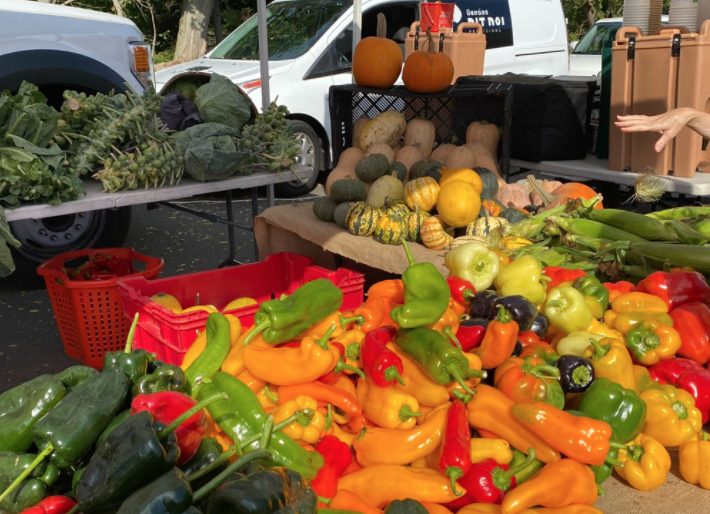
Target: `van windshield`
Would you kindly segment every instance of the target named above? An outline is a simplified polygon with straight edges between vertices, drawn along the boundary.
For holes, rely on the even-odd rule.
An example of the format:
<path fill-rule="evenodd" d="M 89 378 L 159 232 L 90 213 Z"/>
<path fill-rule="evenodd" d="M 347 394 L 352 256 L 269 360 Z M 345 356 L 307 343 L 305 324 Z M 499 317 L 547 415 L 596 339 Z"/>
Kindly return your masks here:
<path fill-rule="evenodd" d="M 621 26 L 621 23 L 599 23 L 594 25 L 578 44 L 573 51 L 574 54 L 595 55 L 601 55 L 605 41 L 609 46 L 614 38 L 618 30 Z"/>
<path fill-rule="evenodd" d="M 271 3 L 267 8 L 269 59 L 273 61 L 293 59 L 303 55 L 341 15 L 345 10 L 352 6 L 352 0 L 290 0 Z M 233 32 L 212 51 L 211 58 L 243 60 L 259 60 L 257 16 L 255 14 Z"/>

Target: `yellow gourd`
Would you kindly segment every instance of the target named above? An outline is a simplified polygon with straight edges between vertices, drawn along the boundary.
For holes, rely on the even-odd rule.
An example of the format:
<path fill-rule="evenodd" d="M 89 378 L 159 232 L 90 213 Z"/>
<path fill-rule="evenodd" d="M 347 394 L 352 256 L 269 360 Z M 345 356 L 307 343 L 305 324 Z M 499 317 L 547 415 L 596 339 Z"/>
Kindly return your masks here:
<path fill-rule="evenodd" d="M 439 191 L 439 184 L 433 178 L 427 177 L 422 177 L 409 182 L 405 187 L 405 200 L 408 206 L 412 210 L 418 210 L 424 212 L 429 212 L 436 206 L 437 198 Z"/>
<path fill-rule="evenodd" d="M 424 245 L 430 249 L 439 250 L 450 245 L 453 241 L 453 229 L 446 227 L 440 216 L 432 216 L 423 221 L 420 231 L 420 236 Z"/>
<path fill-rule="evenodd" d="M 443 172 L 443 176 L 439 181 L 440 188 L 449 182 L 458 180 L 470 183 L 475 188 L 479 195 L 482 193 L 483 185 L 481 178 L 474 170 L 465 168 L 457 168 L 453 169 L 448 169 Z"/>
<path fill-rule="evenodd" d="M 476 189 L 473 184 L 460 180 L 453 180 L 442 186 L 439 193 L 437 201 L 437 210 L 442 220 L 447 224 L 455 228 L 465 227 L 477 219 L 480 212 L 481 206 L 480 194 Z"/>

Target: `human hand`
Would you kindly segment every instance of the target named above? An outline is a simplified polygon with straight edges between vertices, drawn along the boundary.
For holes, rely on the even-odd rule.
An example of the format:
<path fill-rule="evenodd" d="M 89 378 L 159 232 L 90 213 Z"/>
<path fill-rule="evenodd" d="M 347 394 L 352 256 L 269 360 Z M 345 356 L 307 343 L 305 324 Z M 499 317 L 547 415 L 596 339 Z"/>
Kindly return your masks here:
<path fill-rule="evenodd" d="M 654 147 L 657 152 L 661 152 L 669 141 L 676 137 L 681 130 L 686 126 L 691 119 L 694 111 L 688 108 L 675 109 L 663 114 L 655 116 L 634 115 L 626 116 L 618 116 L 618 121 L 614 122 L 617 127 L 621 128 L 622 132 L 658 132 L 663 135 L 657 142 Z"/>

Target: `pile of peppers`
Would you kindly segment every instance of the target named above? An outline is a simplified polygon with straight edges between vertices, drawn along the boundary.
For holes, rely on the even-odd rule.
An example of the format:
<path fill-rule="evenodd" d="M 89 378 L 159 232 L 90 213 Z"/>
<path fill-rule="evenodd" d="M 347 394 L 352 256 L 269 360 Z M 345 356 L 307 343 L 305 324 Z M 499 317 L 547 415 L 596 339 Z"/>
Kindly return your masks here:
<path fill-rule="evenodd" d="M 327 280 L 310 281 L 288 296 L 261 303 L 252 327 L 243 327 L 238 318 L 213 312 L 180 366 L 162 363 L 143 350 L 132 348 L 133 326 L 124 351 L 107 354 L 101 372 L 77 365 L 58 375 L 43 375 L 0 395 L 0 511 L 12 514 L 104 514 L 220 514 L 225 511 L 249 514 L 410 514 L 558 512 L 601 514 L 594 506 L 612 472 L 639 491 L 662 487 L 672 464 L 668 448 L 677 448 L 682 478 L 710 490 L 710 440 L 703 430 L 710 408 L 710 288 L 702 275 L 687 269 L 653 273 L 639 283 L 604 283 L 580 270 L 543 267 L 531 255 L 510 260 L 474 242 L 460 246 L 447 255 L 448 278 L 427 262 L 415 262 L 406 242 L 402 245 L 409 265 L 401 277 L 372 284 L 361 307 L 342 312 L 343 292 Z"/>

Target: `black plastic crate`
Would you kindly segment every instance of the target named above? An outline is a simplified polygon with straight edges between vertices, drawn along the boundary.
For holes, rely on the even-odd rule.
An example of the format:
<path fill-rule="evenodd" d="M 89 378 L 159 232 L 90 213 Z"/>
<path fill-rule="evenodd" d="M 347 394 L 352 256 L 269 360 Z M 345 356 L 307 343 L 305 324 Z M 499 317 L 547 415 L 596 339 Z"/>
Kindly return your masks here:
<path fill-rule="evenodd" d="M 332 129 L 333 163 L 337 163 L 340 154 L 349 147 L 352 140 L 352 131 L 355 121 L 365 115 L 373 117 L 385 111 L 394 109 L 402 112 L 407 121 L 417 118 L 427 119 L 434 124 L 436 133 L 435 146 L 446 143 L 464 144 L 467 126 L 474 121 L 487 121 L 502 128 L 498 159 L 503 177 L 508 178 L 511 150 L 512 96 L 512 85 L 493 84 L 455 85 L 440 93 L 432 94 L 423 94 L 411 92 L 403 86 L 398 86 L 388 90 L 365 88 L 353 85 L 335 86 L 330 87 L 329 103 Z"/>

